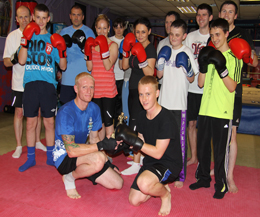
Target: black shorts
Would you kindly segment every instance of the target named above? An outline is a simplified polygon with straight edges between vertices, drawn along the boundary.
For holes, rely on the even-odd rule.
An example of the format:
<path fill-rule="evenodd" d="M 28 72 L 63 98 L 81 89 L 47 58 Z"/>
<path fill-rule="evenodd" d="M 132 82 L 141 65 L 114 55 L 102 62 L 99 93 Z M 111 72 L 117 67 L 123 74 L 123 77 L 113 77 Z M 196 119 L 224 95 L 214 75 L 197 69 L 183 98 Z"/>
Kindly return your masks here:
<path fill-rule="evenodd" d="M 102 121 L 103 124 L 104 122 L 105 127 L 108 127 L 112 125 L 113 123 L 115 108 L 116 97 L 112 98 L 108 98 L 102 97 L 104 98 L 93 98 L 92 101 L 98 105 L 100 109 L 101 113 Z"/>
<path fill-rule="evenodd" d="M 238 127 L 241 119 L 242 107 L 242 97 L 235 97 L 234 106 L 233 115 L 232 126 L 234 126 Z"/>
<path fill-rule="evenodd" d="M 25 87 L 23 97 L 23 102 L 24 116 L 27 117 L 37 117 L 38 115 L 39 108 L 41 108 L 41 116 L 45 118 L 47 118 L 54 117 L 56 113 L 57 107 L 57 97 L 56 90 L 53 84 L 43 81 L 34 81 L 26 84 L 25 83 Z"/>
<path fill-rule="evenodd" d="M 17 91 L 12 90 L 12 102 L 11 106 L 15 107 L 22 108 L 22 104 L 23 92 Z"/>
<path fill-rule="evenodd" d="M 77 166 L 76 165 L 77 157 L 75 158 L 71 158 L 67 155 L 64 159 L 60 165 L 57 169 L 60 174 L 63 175 L 67 174 L 75 170 Z M 116 167 L 112 164 L 111 164 L 109 160 L 104 164 L 102 170 L 97 173 L 96 173 L 89 177 L 85 177 L 93 183 L 93 185 L 97 185 L 97 183 L 95 181 L 98 177 L 102 175 L 109 167 L 113 168 Z"/>
<path fill-rule="evenodd" d="M 190 121 L 196 121 L 198 116 L 201 102 L 202 94 L 200 94 L 192 93 L 188 92 L 187 113 L 187 120 Z"/>
<path fill-rule="evenodd" d="M 175 181 L 179 174 L 179 172 L 174 175 L 173 175 L 171 171 L 163 165 L 158 163 L 148 166 L 142 166 L 139 171 L 135 178 L 135 179 L 130 187 L 136 190 L 140 191 L 140 190 L 137 184 L 137 180 L 141 173 L 145 171 L 146 170 L 150 171 L 158 177 L 160 183 L 165 184 L 170 183 Z M 179 169 L 178 171 L 180 171 Z"/>
<path fill-rule="evenodd" d="M 63 105 L 64 104 L 76 98 L 76 94 L 74 90 L 74 86 L 71 86 L 61 85 L 60 90 L 60 101 Z"/>

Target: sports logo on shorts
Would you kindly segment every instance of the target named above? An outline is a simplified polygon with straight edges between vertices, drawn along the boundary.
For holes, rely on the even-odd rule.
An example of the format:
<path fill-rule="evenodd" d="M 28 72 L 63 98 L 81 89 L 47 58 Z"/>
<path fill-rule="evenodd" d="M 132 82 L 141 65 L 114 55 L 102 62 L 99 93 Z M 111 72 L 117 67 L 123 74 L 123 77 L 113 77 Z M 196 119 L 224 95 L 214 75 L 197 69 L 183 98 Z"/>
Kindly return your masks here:
<path fill-rule="evenodd" d="M 45 52 L 49 55 L 50 55 L 53 49 L 53 46 L 49 43 L 47 41 L 46 46 Z"/>

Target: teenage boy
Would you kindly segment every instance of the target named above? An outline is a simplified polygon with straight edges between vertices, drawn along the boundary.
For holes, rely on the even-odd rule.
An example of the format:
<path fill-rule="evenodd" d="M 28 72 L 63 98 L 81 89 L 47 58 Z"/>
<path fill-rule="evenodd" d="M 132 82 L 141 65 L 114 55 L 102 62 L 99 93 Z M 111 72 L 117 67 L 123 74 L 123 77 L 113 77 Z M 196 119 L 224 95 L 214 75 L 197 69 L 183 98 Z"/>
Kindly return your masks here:
<path fill-rule="evenodd" d="M 67 65 L 66 56 L 66 45 L 64 40 L 60 35 L 56 34 L 51 35 L 47 30 L 46 26 L 50 19 L 48 6 L 39 3 L 34 10 L 33 18 L 34 22 L 29 23 L 25 28 L 23 32 L 23 36 L 21 39 L 21 48 L 19 52 L 18 58 L 20 65 L 25 65 L 23 102 L 24 116 L 27 117 L 26 129 L 27 151 L 28 149 L 27 160 L 19 169 L 21 173 L 36 164 L 35 157 L 35 136 L 37 121 L 38 110 L 41 108 L 41 115 L 42 115 L 45 128 L 45 133 L 47 148 L 47 165 L 53 165 L 52 152 L 54 145 L 54 118 L 56 110 L 57 99 L 56 94 L 56 87 L 57 85 L 55 69 L 55 62 L 57 62 L 62 70 L 65 70 Z"/>
<path fill-rule="evenodd" d="M 117 89 L 118 95 L 117 93 L 116 100 L 115 113 L 114 118 L 115 116 L 114 125 L 115 126 L 116 126 L 118 122 L 118 116 L 121 114 L 122 110 L 122 91 L 124 80 L 124 72 L 121 68 L 120 70 L 119 62 L 119 58 L 118 58 L 114 66 L 114 70 L 116 82 Z M 125 25 L 124 21 L 121 18 L 117 18 L 113 23 L 113 29 L 115 33 L 116 34 L 109 39 L 117 43 L 119 49 L 121 42 L 122 42 L 124 38 L 123 34 L 125 29 Z"/>
<path fill-rule="evenodd" d="M 122 140 L 133 147 L 134 152 L 140 150 L 147 155 L 143 159 L 143 165 L 140 169 L 131 187 L 129 195 L 129 203 L 135 206 L 138 206 L 153 197 L 160 197 L 161 201 L 161 207 L 158 214 L 164 216 L 169 214 L 171 210 L 171 194 L 169 186 L 167 184 L 174 181 L 177 178 L 182 167 L 182 162 L 179 132 L 176 122 L 171 112 L 158 104 L 157 99 L 159 95 L 158 83 L 155 77 L 151 76 L 144 76 L 139 82 L 138 86 L 139 98 L 144 110 L 138 114 L 137 125 L 138 136 L 125 125 L 120 125 L 116 131 L 116 140 Z"/>
<path fill-rule="evenodd" d="M 242 60 L 237 59 L 229 48 L 227 41 L 229 26 L 226 20 L 219 18 L 210 24 L 210 36 L 215 48 L 208 46 L 203 48 L 200 53 L 198 59 L 200 71 L 198 82 L 199 86 L 204 88 L 199 114 L 198 125 L 198 141 L 197 145 L 198 159 L 199 162 L 196 173 L 197 182 L 192 184 L 189 186 L 192 191 L 202 187 L 206 188 L 210 187 L 211 178 L 210 175 L 211 153 L 211 138 L 213 141 L 214 154 L 215 192 L 212 198 L 222 199 L 228 190 L 226 179 L 226 162 L 228 145 L 230 141 L 233 114 L 235 91 L 237 85 L 240 81 L 240 76 L 242 64 Z"/>
<path fill-rule="evenodd" d="M 198 77 L 199 73 L 196 74 L 193 82 L 189 84 L 188 95 L 188 107 L 187 111 L 188 127 L 188 135 L 191 152 L 191 159 L 187 162 L 187 166 L 198 163 L 197 156 L 197 131 L 196 127 L 197 123 L 197 119 L 199 111 L 201 99 L 203 92 L 203 88 L 198 88 Z M 209 22 L 213 19 L 212 10 L 211 6 L 205 3 L 198 5 L 197 10 L 196 19 L 199 29 L 188 34 L 184 42 L 185 45 L 191 49 L 197 66 L 199 65 L 197 61 L 200 50 L 207 45 L 207 42 L 209 38 Z"/>
<path fill-rule="evenodd" d="M 189 83 L 193 82 L 194 78 L 194 73 L 199 73 L 191 51 L 188 47 L 182 44 L 183 40 L 185 40 L 187 33 L 186 34 L 187 24 L 181 19 L 179 19 L 174 21 L 171 25 L 169 37 L 171 45 L 171 47 L 165 46 L 161 49 L 158 55 L 157 68 L 157 74 L 158 78 L 164 77 L 162 84 L 159 99 L 158 101 L 160 105 L 168 109 L 173 113 L 178 126 L 179 133 L 182 151 L 183 163 L 183 167 L 181 172 L 179 176 L 179 180 L 174 183 L 175 187 L 179 188 L 183 187 L 183 183 L 185 179 L 186 175 L 186 165 L 187 161 L 186 149 L 187 151 L 186 142 L 186 121 L 187 99 Z"/>
<path fill-rule="evenodd" d="M 20 65 L 18 62 L 18 53 L 17 51 L 19 47 L 23 31 L 26 26 L 31 22 L 32 18 L 30 10 L 26 6 L 22 6 L 18 7 L 16 11 L 16 20 L 19 24 L 19 28 L 13 31 L 8 35 L 6 39 L 3 57 L 4 65 L 7 67 L 12 67 L 12 104 L 15 108 L 14 121 L 14 131 L 17 144 L 15 152 L 12 155 L 13 158 L 19 158 L 22 152 L 22 143 L 23 121 L 23 115 L 22 100 L 24 88 L 23 85 L 23 78 L 24 74 L 25 66 Z M 41 120 L 40 112 L 39 114 L 37 123 L 36 134 L 36 149 L 40 149 L 46 152 L 46 147 L 40 142 Z"/>
<path fill-rule="evenodd" d="M 252 55 L 253 62 L 244 61 L 244 63 L 241 74 L 241 80 L 242 78 L 242 72 L 247 72 L 247 65 L 255 67 L 258 65 L 258 58 L 256 54 L 253 42 L 251 36 L 242 29 L 234 25 L 234 22 L 237 17 L 237 12 L 238 8 L 235 2 L 231 1 L 224 1 L 220 8 L 219 17 L 227 20 L 229 24 L 229 35 L 227 39 L 228 43 L 234 38 L 242 38 L 248 42 L 252 50 Z M 235 101 L 233 114 L 232 129 L 232 135 L 230 144 L 229 157 L 228 173 L 227 178 L 229 188 L 229 192 L 236 193 L 239 191 L 234 181 L 233 173 L 235 165 L 237 153 L 237 143 L 236 136 L 238 127 L 240 122 L 242 109 L 242 81 L 237 86 L 235 93 Z"/>
<path fill-rule="evenodd" d="M 159 50 L 160 51 L 162 47 L 167 46 L 171 47 L 170 41 L 169 38 L 170 30 L 172 22 L 173 22 L 178 19 L 180 19 L 180 15 L 176 12 L 174 11 L 170 11 L 166 14 L 165 19 L 165 30 L 167 34 L 167 37 L 160 41 L 157 47 L 157 55 L 159 54 Z M 159 81 L 159 90 L 161 85 L 162 83 L 162 79 L 163 79 L 162 77 Z"/>

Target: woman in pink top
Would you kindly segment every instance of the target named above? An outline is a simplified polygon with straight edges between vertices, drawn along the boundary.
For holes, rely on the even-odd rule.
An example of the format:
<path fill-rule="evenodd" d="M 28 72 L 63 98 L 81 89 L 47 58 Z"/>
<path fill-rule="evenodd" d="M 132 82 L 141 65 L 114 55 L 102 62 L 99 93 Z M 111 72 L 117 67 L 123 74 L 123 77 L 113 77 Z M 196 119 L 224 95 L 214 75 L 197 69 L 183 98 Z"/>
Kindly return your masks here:
<path fill-rule="evenodd" d="M 96 31 L 97 35 L 96 39 L 91 38 L 86 41 L 85 48 L 85 52 L 87 60 L 86 62 L 88 70 L 90 71 L 95 80 L 95 85 L 94 96 L 92 101 L 99 105 L 101 111 L 102 121 L 102 130 L 98 133 L 101 140 L 106 136 L 110 136 L 114 131 L 113 122 L 113 117 L 115 109 L 115 96 L 117 95 L 117 91 L 115 77 L 113 69 L 114 69 L 114 65 L 118 57 L 118 45 L 112 41 L 108 38 L 108 34 L 110 29 L 110 23 L 108 17 L 102 14 L 97 17 L 95 24 Z"/>

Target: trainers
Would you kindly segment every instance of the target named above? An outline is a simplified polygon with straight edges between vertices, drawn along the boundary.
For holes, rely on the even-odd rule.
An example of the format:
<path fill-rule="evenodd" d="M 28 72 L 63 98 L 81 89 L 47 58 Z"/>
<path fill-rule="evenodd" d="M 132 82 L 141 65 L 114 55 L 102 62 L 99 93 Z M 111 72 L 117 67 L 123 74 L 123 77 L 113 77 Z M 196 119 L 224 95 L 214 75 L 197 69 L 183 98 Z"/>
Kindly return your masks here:
<path fill-rule="evenodd" d="M 12 155 L 13 158 L 19 158 L 21 156 L 22 150 L 22 146 L 17 146 L 15 151 Z"/>
<path fill-rule="evenodd" d="M 226 192 L 227 194 L 228 190 L 227 186 L 223 183 L 223 188 L 221 189 L 216 189 L 216 186 L 215 188 L 215 192 L 213 196 L 213 198 L 218 199 L 222 199 L 224 196 Z"/>
<path fill-rule="evenodd" d="M 195 190 L 203 187 L 205 188 L 209 188 L 210 187 L 210 183 L 207 183 L 201 180 L 198 180 L 197 182 L 190 185 L 189 187 L 191 190 Z"/>
<path fill-rule="evenodd" d="M 144 156 L 142 154 L 140 160 L 140 165 L 143 166 L 143 162 Z M 128 165 L 132 165 L 133 163 L 133 159 L 132 161 L 128 161 L 127 163 Z"/>
<path fill-rule="evenodd" d="M 133 163 L 130 167 L 126 169 L 121 172 L 122 175 L 130 175 L 137 174 L 139 172 L 140 168 L 141 167 L 139 163 L 137 163 L 133 162 Z"/>
<path fill-rule="evenodd" d="M 39 149 L 46 152 L 47 150 L 46 146 L 45 146 L 40 142 L 36 142 L 36 149 Z"/>

